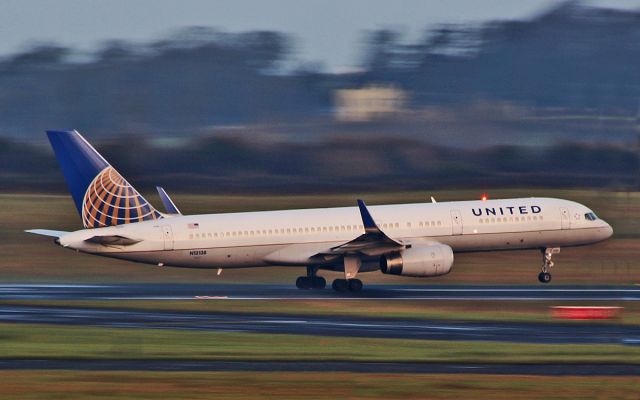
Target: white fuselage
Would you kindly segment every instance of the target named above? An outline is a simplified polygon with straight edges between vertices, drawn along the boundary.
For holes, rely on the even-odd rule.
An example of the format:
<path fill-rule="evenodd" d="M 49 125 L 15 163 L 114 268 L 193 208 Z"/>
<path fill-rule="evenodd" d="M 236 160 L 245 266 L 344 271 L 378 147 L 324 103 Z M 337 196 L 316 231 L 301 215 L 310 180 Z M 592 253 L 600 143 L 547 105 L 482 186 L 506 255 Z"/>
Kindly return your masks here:
<path fill-rule="evenodd" d="M 308 209 L 167 217 L 159 220 L 72 232 L 59 238 L 59 243 L 63 246 L 90 253 L 147 263 L 180 267 L 207 268 L 235 268 L 274 265 L 320 265 L 313 255 L 354 239 L 365 232 L 358 207 Z M 521 198 L 513 199 L 370 206 L 369 210 L 376 223 L 385 234 L 401 243 L 414 245 L 437 242 L 450 246 L 454 252 L 464 252 L 578 246 L 605 240 L 612 235 L 612 229 L 605 221 L 598 219 L 590 220 L 586 216 L 591 210 L 577 202 L 548 198 Z M 104 245 L 85 241 L 96 235 L 119 235 L 140 240 L 135 245 Z"/>

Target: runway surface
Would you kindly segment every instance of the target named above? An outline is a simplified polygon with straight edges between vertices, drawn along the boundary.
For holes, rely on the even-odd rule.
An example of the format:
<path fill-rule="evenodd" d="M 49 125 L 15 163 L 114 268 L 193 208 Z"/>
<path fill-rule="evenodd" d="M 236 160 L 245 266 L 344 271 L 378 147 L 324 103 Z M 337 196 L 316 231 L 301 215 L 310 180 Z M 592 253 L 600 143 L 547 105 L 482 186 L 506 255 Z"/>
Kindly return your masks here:
<path fill-rule="evenodd" d="M 92 308 L 71 306 L 61 307 L 10 305 L 0 305 L 0 322 L 11 323 L 35 323 L 124 328 L 163 329 L 291 334 L 306 335 L 430 340 L 489 341 L 532 343 L 603 343 L 640 345 L 640 326 L 585 323 L 460 322 L 362 317 L 258 314 L 180 311 L 172 311 Z"/>
<path fill-rule="evenodd" d="M 345 299 L 371 301 L 373 305 L 386 300 L 424 300 L 427 307 L 430 300 L 517 301 L 617 301 L 622 306 L 624 302 L 640 300 L 640 287 L 519 286 L 417 286 L 369 285 L 360 293 L 337 293 L 331 290 L 299 290 L 287 285 L 130 284 L 98 285 L 21 284 L 2 284 L 0 288 L 0 300 L 11 301 L 30 300 L 102 300 L 107 309 L 76 306 L 71 302 L 64 306 L 0 304 L 0 323 L 33 323 L 121 328 L 162 329 L 290 334 L 351 337 L 462 341 L 487 341 L 566 344 L 575 343 L 640 345 L 640 326 L 590 323 L 453 322 L 447 321 L 358 317 L 229 313 L 219 312 L 170 311 L 110 308 L 108 300 L 176 300 L 229 301 L 246 299 L 259 300 L 297 300 L 320 299 L 330 301 Z M 388 363 L 344 362 L 239 362 L 164 360 L 60 360 L 0 359 L 0 369 L 130 370 L 151 371 L 327 371 L 401 373 L 455 373 L 554 375 L 639 375 L 640 366 L 625 364 L 564 364 L 550 365 L 528 364 Z"/>
<path fill-rule="evenodd" d="M 360 293 L 339 293 L 330 289 L 318 290 L 298 290 L 293 285 L 227 284 L 127 284 L 102 285 L 20 284 L 0 284 L 0 300 L 40 299 L 61 300 L 112 300 L 116 299 L 163 300 L 203 299 L 210 300 L 271 300 L 320 299 L 324 300 L 343 299 L 351 299 L 440 300 L 467 300 L 484 301 L 488 300 L 533 301 L 640 301 L 640 286 L 607 287 L 556 286 L 552 285 L 518 286 L 469 286 L 367 285 Z"/>
<path fill-rule="evenodd" d="M 256 372 L 316 372 L 329 371 L 367 373 L 399 373 L 444 374 L 460 373 L 471 374 L 528 375 L 559 376 L 637 376 L 640 372 L 640 366 L 624 364 L 519 364 L 447 363 L 349 362 L 271 362 L 213 361 L 147 360 L 42 360 L 2 359 L 0 363 L 0 370 L 15 370 L 19 369 L 40 370 L 118 371 L 227 371 Z"/>

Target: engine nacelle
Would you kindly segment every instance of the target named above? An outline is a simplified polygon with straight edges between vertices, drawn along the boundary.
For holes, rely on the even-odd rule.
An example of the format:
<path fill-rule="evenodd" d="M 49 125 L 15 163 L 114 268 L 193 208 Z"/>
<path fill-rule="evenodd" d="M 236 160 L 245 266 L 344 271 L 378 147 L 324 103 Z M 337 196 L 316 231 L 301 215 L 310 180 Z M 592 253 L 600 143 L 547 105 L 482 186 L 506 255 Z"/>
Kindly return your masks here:
<path fill-rule="evenodd" d="M 417 277 L 430 277 L 448 274 L 452 267 L 454 259 L 453 252 L 450 246 L 442 244 L 433 244 L 435 245 L 413 247 L 394 253 L 382 256 L 380 262 L 380 268 L 383 273 L 397 275 Z"/>

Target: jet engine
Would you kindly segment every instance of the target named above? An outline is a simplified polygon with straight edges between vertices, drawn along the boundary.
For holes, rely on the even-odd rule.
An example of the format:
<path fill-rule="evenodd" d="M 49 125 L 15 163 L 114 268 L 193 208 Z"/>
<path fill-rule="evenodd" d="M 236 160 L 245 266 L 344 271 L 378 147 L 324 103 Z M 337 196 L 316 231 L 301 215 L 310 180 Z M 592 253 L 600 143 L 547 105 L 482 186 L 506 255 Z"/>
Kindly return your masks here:
<path fill-rule="evenodd" d="M 450 246 L 442 244 L 432 244 L 434 245 L 413 247 L 397 252 L 383 255 L 380 260 L 380 268 L 383 273 L 388 274 L 416 277 L 430 277 L 442 275 L 449 273 L 452 267 L 454 259 L 453 252 Z"/>

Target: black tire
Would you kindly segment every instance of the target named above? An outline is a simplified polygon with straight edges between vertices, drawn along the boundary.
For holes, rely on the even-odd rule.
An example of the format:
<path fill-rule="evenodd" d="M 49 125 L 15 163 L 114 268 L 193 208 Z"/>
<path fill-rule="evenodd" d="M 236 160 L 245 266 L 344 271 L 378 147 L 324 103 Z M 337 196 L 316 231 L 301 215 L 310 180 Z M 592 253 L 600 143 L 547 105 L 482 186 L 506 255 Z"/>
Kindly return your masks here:
<path fill-rule="evenodd" d="M 542 283 L 549 283 L 551 280 L 551 274 L 547 272 L 541 272 L 538 276 L 539 281 Z"/>
<path fill-rule="evenodd" d="M 316 276 L 316 277 L 313 278 L 313 289 L 324 289 L 326 286 L 326 280 L 325 278 Z"/>
<path fill-rule="evenodd" d="M 299 289 L 304 289 L 302 290 L 310 289 L 311 287 L 311 282 L 309 278 L 305 276 L 301 276 L 303 277 L 298 277 L 296 281 L 296 287 Z"/>
<path fill-rule="evenodd" d="M 349 287 L 348 282 L 347 280 L 343 279 L 335 279 L 332 284 L 333 291 L 334 290 L 338 292 L 343 292 L 347 291 Z"/>
<path fill-rule="evenodd" d="M 358 279 L 350 279 L 348 282 L 349 291 L 353 292 L 357 292 L 361 291 L 363 286 L 362 282 Z"/>

